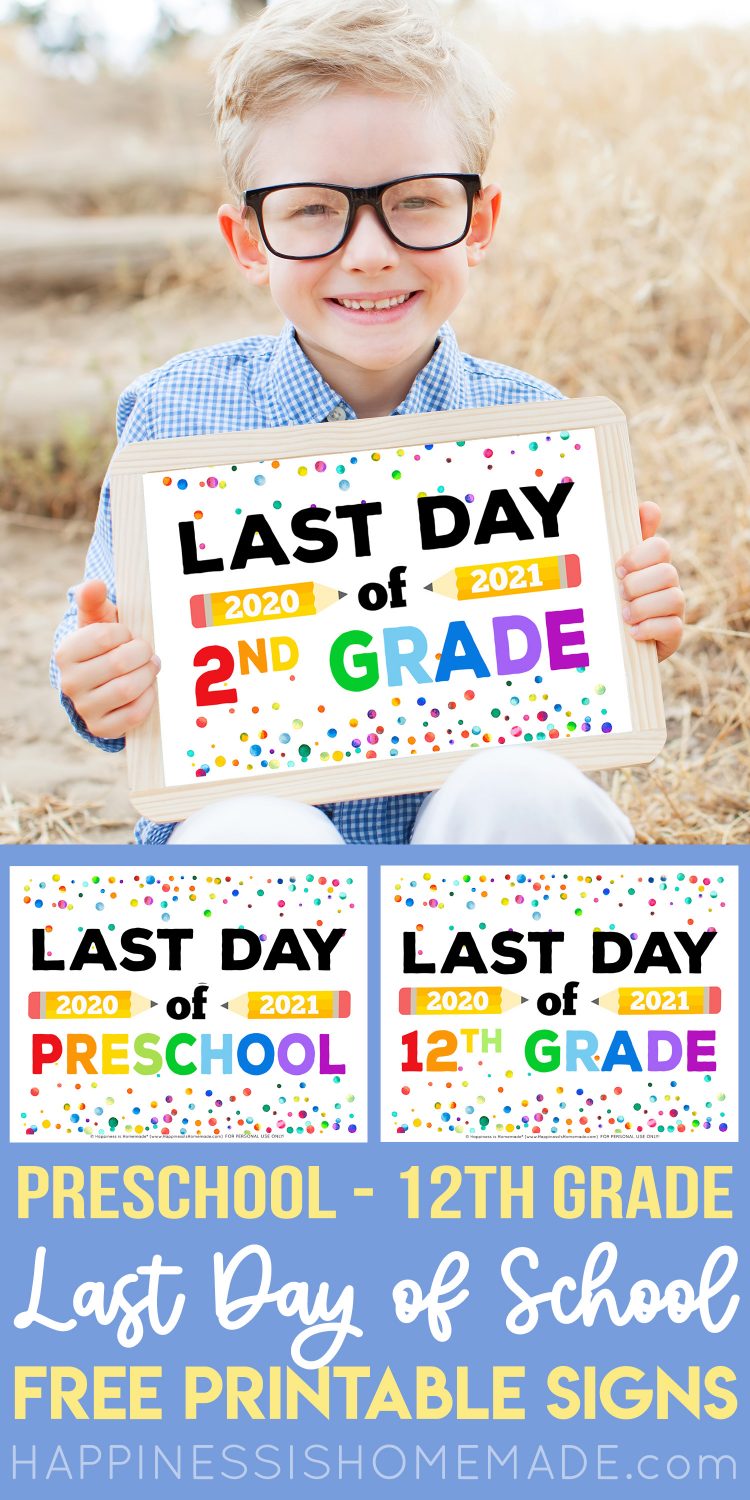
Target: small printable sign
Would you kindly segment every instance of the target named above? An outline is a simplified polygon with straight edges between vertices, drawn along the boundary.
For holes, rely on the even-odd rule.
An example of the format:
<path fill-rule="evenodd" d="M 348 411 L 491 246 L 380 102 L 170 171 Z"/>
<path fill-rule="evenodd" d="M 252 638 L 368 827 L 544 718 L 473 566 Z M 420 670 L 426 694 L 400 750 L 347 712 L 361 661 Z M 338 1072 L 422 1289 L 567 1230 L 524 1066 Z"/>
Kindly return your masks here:
<path fill-rule="evenodd" d="M 382 870 L 382 1138 L 389 1141 L 450 1143 L 562 1141 L 730 1142 L 738 1140 L 738 954 L 737 869 L 726 866 L 431 866 L 428 871 L 416 865 Z"/>
<path fill-rule="evenodd" d="M 81 865 L 16 867 L 10 871 L 11 988 L 10 1139 L 40 1143 L 235 1141 L 242 1143 L 356 1141 L 366 1139 L 366 872 L 356 868 L 332 867 L 138 866 Z"/>

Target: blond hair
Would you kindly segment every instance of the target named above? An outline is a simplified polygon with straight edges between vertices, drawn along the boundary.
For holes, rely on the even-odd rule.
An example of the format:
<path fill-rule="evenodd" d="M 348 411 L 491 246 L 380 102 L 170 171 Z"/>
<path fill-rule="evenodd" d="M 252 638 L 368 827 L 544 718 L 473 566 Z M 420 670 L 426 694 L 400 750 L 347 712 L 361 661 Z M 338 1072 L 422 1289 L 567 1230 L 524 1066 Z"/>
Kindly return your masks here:
<path fill-rule="evenodd" d="M 231 40 L 214 64 L 214 123 L 229 187 L 240 196 L 251 181 L 253 152 L 261 123 L 307 103 L 318 103 L 341 85 L 410 96 L 427 106 L 439 104 L 450 109 L 463 159 L 463 170 L 483 172 L 493 141 L 497 112 L 506 92 L 476 51 L 446 29 L 432 0 L 274 0 L 258 18 L 245 25 Z"/>

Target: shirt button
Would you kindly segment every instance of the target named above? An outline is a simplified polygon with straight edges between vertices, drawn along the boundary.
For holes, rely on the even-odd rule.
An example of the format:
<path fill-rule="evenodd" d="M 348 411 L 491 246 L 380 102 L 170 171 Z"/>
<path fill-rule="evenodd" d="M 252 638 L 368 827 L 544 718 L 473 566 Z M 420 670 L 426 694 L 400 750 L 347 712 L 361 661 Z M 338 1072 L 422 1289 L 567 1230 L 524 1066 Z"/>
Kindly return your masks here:
<path fill-rule="evenodd" d="M 343 404 L 339 404 L 330 412 L 327 421 L 338 421 L 347 419 L 346 411 Z"/>

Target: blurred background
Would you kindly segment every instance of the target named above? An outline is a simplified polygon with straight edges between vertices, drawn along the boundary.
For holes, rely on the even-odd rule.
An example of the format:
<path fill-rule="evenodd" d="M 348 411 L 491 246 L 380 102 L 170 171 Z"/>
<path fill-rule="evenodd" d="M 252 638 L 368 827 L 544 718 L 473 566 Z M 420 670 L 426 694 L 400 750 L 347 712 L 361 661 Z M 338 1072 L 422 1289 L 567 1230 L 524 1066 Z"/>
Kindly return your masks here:
<path fill-rule="evenodd" d="M 454 27 L 485 52 L 514 95 L 498 134 L 491 175 L 504 187 L 503 214 L 492 254 L 471 278 L 470 293 L 452 320 L 464 349 L 546 378 L 569 396 L 605 393 L 628 415 L 640 497 L 658 501 L 687 595 L 689 624 L 683 649 L 662 669 L 669 729 L 668 747 L 653 765 L 601 777 L 631 817 L 640 842 L 747 842 L 750 837 L 750 148 L 750 0 L 525 0 L 443 0 Z M 133 836 L 124 757 L 101 754 L 73 734 L 47 683 L 48 652 L 68 586 L 80 578 L 100 485 L 115 442 L 114 411 L 118 394 L 132 379 L 185 349 L 278 329 L 281 320 L 264 292 L 251 292 L 234 272 L 214 219 L 225 192 L 210 124 L 210 64 L 230 30 L 261 8 L 257 0 L 130 0 L 126 3 L 0 0 L 0 548 L 5 628 L 0 842 L 128 841 Z"/>

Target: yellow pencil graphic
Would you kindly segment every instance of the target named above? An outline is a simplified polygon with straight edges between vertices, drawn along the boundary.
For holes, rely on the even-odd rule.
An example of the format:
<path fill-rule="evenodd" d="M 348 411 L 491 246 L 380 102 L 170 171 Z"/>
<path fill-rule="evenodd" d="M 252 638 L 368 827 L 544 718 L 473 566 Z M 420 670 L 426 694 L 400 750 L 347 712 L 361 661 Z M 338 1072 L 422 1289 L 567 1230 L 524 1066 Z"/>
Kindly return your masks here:
<path fill-rule="evenodd" d="M 318 614 L 347 595 L 343 592 L 319 583 L 305 581 L 300 583 L 256 587 L 239 590 L 235 593 L 211 593 L 191 596 L 190 609 L 192 624 L 198 628 L 268 620 L 287 619 Z"/>
<path fill-rule="evenodd" d="M 345 990 L 327 991 L 248 992 L 223 1003 L 223 1007 L 245 1019 L 341 1019 L 351 1017 L 351 993 Z"/>
<path fill-rule="evenodd" d="M 461 601 L 465 601 L 531 592 L 540 592 L 578 587 L 581 582 L 580 559 L 574 554 L 526 559 L 522 562 L 503 561 L 455 568 L 425 586 L 427 590 Z"/>
<path fill-rule="evenodd" d="M 721 989 L 717 987 L 688 986 L 680 989 L 662 987 L 653 989 L 619 988 L 595 999 L 592 1003 L 619 1015 L 652 1015 L 657 1013 L 674 1014 L 718 1014 L 721 1010 Z"/>
<path fill-rule="evenodd" d="M 527 998 L 501 986 L 442 988 L 421 987 L 399 989 L 399 1014 L 405 1015 L 456 1014 L 477 1014 L 492 1015 L 503 1014 L 527 1002 Z"/>
<path fill-rule="evenodd" d="M 89 992 L 76 992 L 72 990 L 65 992 L 31 992 L 28 996 L 28 1014 L 30 1018 L 38 1020 L 97 1019 L 103 1020 L 129 1018 L 155 1006 L 156 1002 L 129 990 Z"/>

